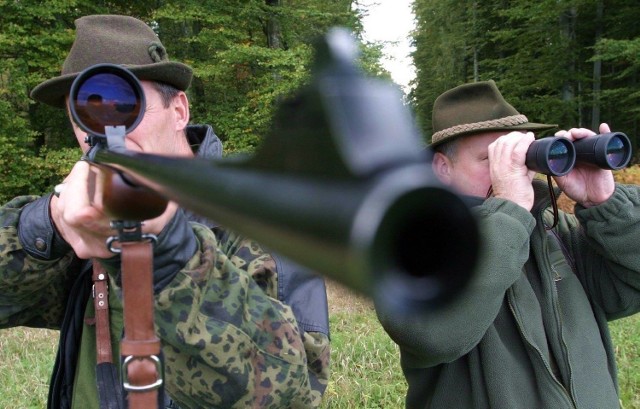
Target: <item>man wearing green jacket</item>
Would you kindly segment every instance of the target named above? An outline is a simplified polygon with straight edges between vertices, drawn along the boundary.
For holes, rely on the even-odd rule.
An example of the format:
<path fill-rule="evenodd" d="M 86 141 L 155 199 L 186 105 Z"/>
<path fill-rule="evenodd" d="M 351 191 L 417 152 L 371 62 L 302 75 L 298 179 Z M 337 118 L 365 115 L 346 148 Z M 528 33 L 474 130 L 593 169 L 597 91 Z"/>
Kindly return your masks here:
<path fill-rule="evenodd" d="M 290 262 L 264 250 L 260 245 L 201 219 L 208 225 L 194 222 L 194 217 L 171 202 L 159 217 L 143 222 L 143 232 L 158 236 L 153 248 L 153 293 L 155 333 L 160 342 L 165 365 L 162 387 L 171 399 L 164 404 L 171 408 L 306 408 L 319 406 L 328 378 L 329 347 L 326 293 L 321 277 L 300 272 Z M 48 407 L 52 409 L 121 407 L 122 401 L 117 395 L 124 380 L 105 377 L 97 369 L 97 356 L 112 347 L 112 363 L 120 364 L 119 344 L 124 326 L 120 258 L 109 251 L 104 241 L 115 233 L 99 199 L 89 193 L 90 164 L 80 160 L 65 179 L 64 188 L 56 195 L 17 197 L 0 208 L 0 328 L 23 326 L 60 329 L 60 341 L 49 392 Z M 82 70 L 99 63 L 123 64 L 139 79 L 146 98 L 146 109 L 139 125 L 126 136 L 126 149 L 161 155 L 213 157 L 221 155 L 221 143 L 209 125 L 189 125 L 189 103 L 185 92 L 192 79 L 192 68 L 170 59 L 155 32 L 142 21 L 128 16 L 94 15 L 76 20 L 76 38 L 59 76 L 40 83 L 30 94 L 37 101 L 66 110 L 71 84 Z M 107 325 L 111 337 L 97 337 L 102 300 L 92 288 L 92 264 L 105 267 L 109 284 Z M 72 122 L 76 140 L 86 153 L 85 132 Z"/>
<path fill-rule="evenodd" d="M 433 168 L 438 178 L 470 198 L 481 229 L 482 256 L 471 284 L 454 303 L 411 320 L 402 320 L 379 312 L 379 318 L 389 334 L 400 346 L 402 367 L 409 386 L 406 401 L 407 408 L 566 409 L 598 409 L 619 407 L 616 364 L 607 322 L 637 313 L 640 309 L 640 191 L 639 187 L 616 184 L 611 171 L 580 163 L 566 176 L 555 178 L 558 188 L 577 203 L 574 214 L 559 213 L 554 224 L 553 198 L 546 183 L 534 179 L 534 172 L 525 166 L 526 153 L 534 138 L 533 132 L 551 129 L 553 125 L 532 123 L 505 101 L 493 81 L 461 85 L 440 95 L 434 105 L 432 146 L 435 150 Z M 555 133 L 575 141 L 595 133 L 588 129 L 572 129 Z M 610 132 L 607 124 L 601 124 L 599 133 Z"/>

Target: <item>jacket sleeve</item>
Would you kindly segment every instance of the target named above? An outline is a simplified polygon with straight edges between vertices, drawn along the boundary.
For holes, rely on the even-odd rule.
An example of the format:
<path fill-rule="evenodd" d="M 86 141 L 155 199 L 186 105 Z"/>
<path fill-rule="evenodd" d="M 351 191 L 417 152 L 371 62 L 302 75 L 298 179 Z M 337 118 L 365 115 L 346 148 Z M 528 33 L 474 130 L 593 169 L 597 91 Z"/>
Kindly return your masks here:
<path fill-rule="evenodd" d="M 0 208 L 0 327 L 25 326 L 48 328 L 58 328 L 62 318 L 67 297 L 68 289 L 77 271 L 77 261 L 68 245 L 57 236 L 48 216 L 49 195 L 40 198 L 33 196 L 22 196 L 14 199 Z"/>
<path fill-rule="evenodd" d="M 278 293 L 277 298 L 286 305 L 290 306 L 303 335 L 303 341 L 307 356 L 310 382 L 315 394 L 321 396 L 327 388 L 330 373 L 329 369 L 330 359 L 330 346 L 328 304 L 325 282 L 323 277 L 296 263 L 278 254 L 270 253 L 275 262 L 277 271 Z"/>
<path fill-rule="evenodd" d="M 273 407 L 318 407 L 320 397 L 310 386 L 307 356 L 303 340 L 304 335 L 297 324 L 291 308 L 271 296 L 277 293 L 277 282 L 270 279 L 274 274 L 275 262 L 258 244 L 231 236 L 222 241 L 208 227 L 194 223 L 193 227 L 198 241 L 198 248 L 195 255 L 179 273 L 156 296 L 156 324 L 163 346 L 166 388 L 170 396 L 183 408 L 202 407 Z M 248 252 L 258 257 L 248 257 L 242 252 Z"/>
<path fill-rule="evenodd" d="M 575 260 L 578 275 L 593 304 L 602 309 L 609 320 L 628 316 L 640 311 L 640 253 L 637 246 L 640 241 L 640 187 L 633 185 L 617 185 L 613 196 L 605 203 L 587 209 L 576 205 L 575 217 L 566 214 L 563 225 L 567 227 L 561 231 L 564 243 L 569 243 L 571 253 Z"/>
<path fill-rule="evenodd" d="M 380 308 L 376 309 L 380 321 L 391 338 L 399 345 L 402 352 L 403 366 L 419 368 L 429 367 L 454 360 L 464 355 L 480 342 L 497 315 L 508 288 L 522 275 L 523 267 L 529 256 L 529 237 L 535 225 L 534 217 L 523 208 L 511 202 L 496 198 L 489 198 L 480 206 L 474 208 L 482 238 L 480 252 L 480 258 L 471 281 L 459 296 L 441 308 L 408 316 L 391 316 Z"/>

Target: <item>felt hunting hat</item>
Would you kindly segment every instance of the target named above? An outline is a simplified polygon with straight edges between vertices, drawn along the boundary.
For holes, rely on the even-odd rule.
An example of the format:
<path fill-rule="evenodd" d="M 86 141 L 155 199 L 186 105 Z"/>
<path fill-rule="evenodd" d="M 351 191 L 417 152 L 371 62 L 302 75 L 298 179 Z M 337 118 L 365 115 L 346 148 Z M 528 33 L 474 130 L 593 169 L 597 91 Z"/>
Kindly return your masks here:
<path fill-rule="evenodd" d="M 108 63 L 121 65 L 128 69 L 141 80 L 148 80 L 166 83 L 184 91 L 189 87 L 192 76 L 192 69 L 187 65 L 173 61 L 169 61 L 167 51 L 155 33 L 147 24 L 133 17 L 117 15 L 89 15 L 75 20 L 76 34 L 74 42 L 68 55 L 63 64 L 60 76 L 42 82 L 32 90 L 30 96 L 35 100 L 57 107 L 64 107 L 64 98 L 78 74 L 88 67 L 101 63 Z"/>
<path fill-rule="evenodd" d="M 458 137 L 491 131 L 509 131 L 520 130 L 536 132 L 552 129 L 558 125 L 529 122 L 527 117 L 521 114 L 505 100 L 493 80 L 461 85 L 445 92 L 436 99 L 433 106 L 432 119 L 433 133 L 430 146 L 435 146 Z"/>

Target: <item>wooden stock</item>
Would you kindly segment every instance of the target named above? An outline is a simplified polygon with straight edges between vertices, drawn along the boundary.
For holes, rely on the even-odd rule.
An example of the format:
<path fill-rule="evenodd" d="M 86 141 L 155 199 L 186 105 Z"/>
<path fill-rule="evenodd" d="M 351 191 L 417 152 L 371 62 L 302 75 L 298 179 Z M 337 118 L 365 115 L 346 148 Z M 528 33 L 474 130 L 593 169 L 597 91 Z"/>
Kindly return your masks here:
<path fill-rule="evenodd" d="M 90 196 L 96 201 L 101 201 L 105 212 L 112 220 L 140 221 L 149 220 L 158 217 L 165 211 L 168 201 L 162 196 L 149 188 L 134 183 L 119 171 L 103 166 L 93 166 L 89 182 Z"/>

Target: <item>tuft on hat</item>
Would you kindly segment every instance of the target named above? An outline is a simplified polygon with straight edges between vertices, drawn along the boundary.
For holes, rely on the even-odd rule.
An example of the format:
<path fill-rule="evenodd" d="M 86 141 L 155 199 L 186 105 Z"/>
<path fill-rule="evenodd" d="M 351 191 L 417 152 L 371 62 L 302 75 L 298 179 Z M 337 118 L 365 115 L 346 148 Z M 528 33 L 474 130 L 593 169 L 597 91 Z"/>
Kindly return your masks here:
<path fill-rule="evenodd" d="M 433 133 L 430 146 L 432 147 L 461 136 L 491 131 L 498 131 L 502 130 L 509 131 L 515 130 L 540 131 L 556 128 L 558 125 L 534 123 L 529 122 L 526 116 L 521 114 L 505 100 L 493 80 L 461 85 L 445 92 L 438 97 L 434 103 L 432 117 Z"/>
<path fill-rule="evenodd" d="M 88 67 L 101 63 L 119 64 L 128 69 L 141 80 L 148 80 L 166 83 L 184 91 L 189 87 L 192 76 L 192 69 L 187 65 L 169 60 L 166 50 L 155 33 L 147 24 L 133 17 L 116 15 L 91 15 L 76 19 L 76 37 L 62 68 L 60 76 L 42 82 L 31 91 L 31 98 L 55 107 L 64 107 L 64 99 L 77 75 Z"/>

